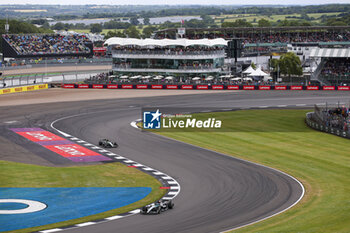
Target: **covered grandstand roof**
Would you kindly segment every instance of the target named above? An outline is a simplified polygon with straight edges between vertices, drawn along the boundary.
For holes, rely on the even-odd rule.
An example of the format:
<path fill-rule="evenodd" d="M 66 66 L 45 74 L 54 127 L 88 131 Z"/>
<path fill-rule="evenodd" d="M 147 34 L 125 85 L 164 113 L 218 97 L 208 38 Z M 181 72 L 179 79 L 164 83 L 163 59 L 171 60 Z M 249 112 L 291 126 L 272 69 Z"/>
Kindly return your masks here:
<path fill-rule="evenodd" d="M 266 31 L 264 32 L 277 31 L 279 32 L 284 31 L 336 31 L 349 30 L 350 26 L 291 26 L 287 27 L 234 27 L 212 28 L 186 28 L 186 32 L 192 32 L 196 31 L 205 32 L 211 32 L 209 31 L 216 32 L 237 31 Z M 168 32 L 172 31 L 177 32 L 178 28 L 167 28 L 169 29 L 165 29 L 156 31 L 156 33 L 167 32 Z"/>
<path fill-rule="evenodd" d="M 340 58 L 349 58 L 350 56 L 350 48 L 341 48 L 337 49 L 331 48 L 317 48 L 311 50 L 310 57 L 321 57 Z"/>
<path fill-rule="evenodd" d="M 185 39 L 179 39 L 175 40 L 169 39 L 144 39 L 126 38 L 114 37 L 107 40 L 106 39 L 105 45 L 116 45 L 125 46 L 129 45 L 144 46 L 158 46 L 162 47 L 169 46 L 181 46 L 186 47 L 195 45 L 208 46 L 208 47 L 215 46 L 227 46 L 227 41 L 221 38 L 215 39 L 201 39 L 197 40 Z"/>

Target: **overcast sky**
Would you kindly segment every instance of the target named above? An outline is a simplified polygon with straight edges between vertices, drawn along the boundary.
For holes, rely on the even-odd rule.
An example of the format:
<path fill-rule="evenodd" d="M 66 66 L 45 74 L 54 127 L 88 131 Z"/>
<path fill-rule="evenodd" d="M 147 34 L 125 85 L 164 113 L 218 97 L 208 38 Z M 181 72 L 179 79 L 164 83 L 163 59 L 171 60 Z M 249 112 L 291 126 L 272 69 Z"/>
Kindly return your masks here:
<path fill-rule="evenodd" d="M 350 5 L 350 0 L 311 0 L 307 1 L 303 0 L 278 0 L 280 1 L 272 0 L 216 0 L 190 0 L 192 1 L 184 0 L 133 0 L 129 1 L 121 0 L 58 0 L 44 0 L 46 1 L 38 0 L 0 0 L 0 4 L 50 4 L 73 5 L 98 4 L 101 5 L 105 4 L 114 5 L 152 5 L 156 4 L 159 5 L 170 4 L 168 5 L 195 4 L 208 5 L 212 4 L 219 5 L 242 5 L 240 4 L 249 5 L 275 4 L 279 4 L 308 5 L 326 4 L 333 3 L 349 3 Z"/>

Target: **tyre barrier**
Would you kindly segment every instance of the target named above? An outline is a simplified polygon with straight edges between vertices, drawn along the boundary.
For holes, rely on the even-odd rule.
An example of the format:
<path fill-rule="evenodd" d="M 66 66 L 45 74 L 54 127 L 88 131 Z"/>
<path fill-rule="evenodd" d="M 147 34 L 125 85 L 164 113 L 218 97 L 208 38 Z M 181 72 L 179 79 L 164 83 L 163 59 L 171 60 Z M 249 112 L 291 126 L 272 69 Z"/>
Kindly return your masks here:
<path fill-rule="evenodd" d="M 19 86 L 7 88 L 0 89 L 0 95 L 7 94 L 16 93 L 32 91 L 39 90 L 47 89 L 49 88 L 48 84 L 37 84 L 37 85 Z"/>
<path fill-rule="evenodd" d="M 345 131 L 340 129 L 330 127 L 323 124 L 321 124 L 312 120 L 312 116 L 314 113 L 312 112 L 310 112 L 306 114 L 306 123 L 309 127 L 314 129 L 320 131 L 335 135 L 341 137 L 350 139 L 350 135 L 349 131 Z"/>
<path fill-rule="evenodd" d="M 196 85 L 184 84 L 64 84 L 60 86 L 63 88 L 69 88 L 90 89 L 88 88 L 97 89 L 158 89 L 181 90 L 307 90 L 314 91 L 319 90 L 332 91 L 336 90 L 341 91 L 350 91 L 350 86 L 313 86 L 291 85 L 292 86 L 284 85 L 271 86 L 269 85 L 231 85 L 215 84 L 211 85 L 201 84 Z"/>

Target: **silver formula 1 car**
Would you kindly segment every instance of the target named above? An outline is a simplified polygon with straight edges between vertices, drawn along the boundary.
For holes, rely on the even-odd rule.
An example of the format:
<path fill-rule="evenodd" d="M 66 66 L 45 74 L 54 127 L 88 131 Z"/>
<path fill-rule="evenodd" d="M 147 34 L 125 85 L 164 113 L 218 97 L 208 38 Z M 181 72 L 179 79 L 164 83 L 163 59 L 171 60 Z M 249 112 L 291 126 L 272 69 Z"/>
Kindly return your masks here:
<path fill-rule="evenodd" d="M 145 206 L 141 208 L 140 213 L 143 214 L 160 214 L 160 213 L 165 211 L 169 209 L 173 209 L 174 205 L 171 200 L 160 200 Z"/>
<path fill-rule="evenodd" d="M 105 148 L 117 148 L 118 146 L 119 145 L 115 142 L 113 142 L 107 139 L 100 139 L 99 142 L 99 146 L 101 146 Z"/>

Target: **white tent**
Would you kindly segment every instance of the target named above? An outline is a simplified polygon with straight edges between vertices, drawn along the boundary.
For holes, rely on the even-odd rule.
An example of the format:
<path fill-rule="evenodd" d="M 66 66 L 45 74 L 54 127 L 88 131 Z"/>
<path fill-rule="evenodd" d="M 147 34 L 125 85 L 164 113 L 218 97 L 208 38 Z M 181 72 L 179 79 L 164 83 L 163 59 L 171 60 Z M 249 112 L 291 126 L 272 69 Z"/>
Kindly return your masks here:
<path fill-rule="evenodd" d="M 264 76 L 268 76 L 268 74 L 262 71 L 260 67 L 258 68 L 254 71 L 251 73 L 247 75 L 250 76 L 258 76 L 256 77 Z"/>
<path fill-rule="evenodd" d="M 195 81 L 197 80 L 200 80 L 200 77 L 195 77 L 191 79 Z"/>
<path fill-rule="evenodd" d="M 238 81 L 242 80 L 242 78 L 238 77 L 234 78 L 229 79 L 231 80 Z"/>
<path fill-rule="evenodd" d="M 121 79 L 127 79 L 129 77 L 126 75 L 119 77 Z"/>
<path fill-rule="evenodd" d="M 255 71 L 252 66 L 249 66 L 249 67 L 241 73 L 245 74 L 249 74 Z"/>
<path fill-rule="evenodd" d="M 242 79 L 245 81 L 252 81 L 252 78 L 247 77 Z"/>
<path fill-rule="evenodd" d="M 143 76 L 142 79 L 148 79 L 152 77 L 148 75 L 149 76 Z"/>
<path fill-rule="evenodd" d="M 157 80 L 159 80 L 163 78 L 163 76 L 156 76 L 152 79 Z"/>
<path fill-rule="evenodd" d="M 207 81 L 209 81 L 214 79 L 214 77 L 212 76 L 208 76 L 208 77 L 204 79 Z"/>
<path fill-rule="evenodd" d="M 138 76 L 133 76 L 129 78 L 131 79 L 137 79 L 141 77 L 140 75 L 136 75 Z"/>
<path fill-rule="evenodd" d="M 175 77 L 171 76 L 168 76 L 164 79 L 169 80 L 171 80 Z"/>
<path fill-rule="evenodd" d="M 221 75 L 220 78 L 229 78 L 233 77 L 233 75 Z"/>

